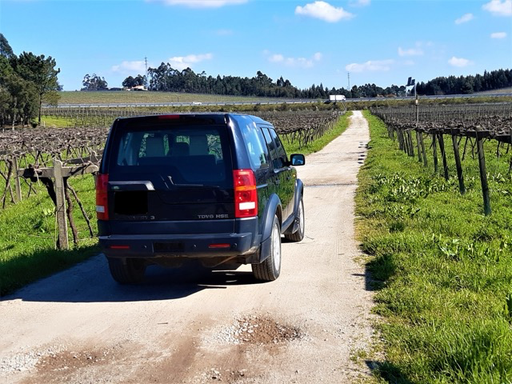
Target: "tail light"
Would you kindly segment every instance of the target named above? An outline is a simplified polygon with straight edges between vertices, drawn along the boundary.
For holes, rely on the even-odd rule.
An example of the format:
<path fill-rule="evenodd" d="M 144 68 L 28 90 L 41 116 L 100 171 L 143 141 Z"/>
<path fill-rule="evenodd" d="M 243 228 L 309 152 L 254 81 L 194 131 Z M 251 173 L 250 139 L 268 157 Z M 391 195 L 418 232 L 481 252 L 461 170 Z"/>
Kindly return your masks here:
<path fill-rule="evenodd" d="M 233 170 L 234 186 L 235 208 L 235 217 L 240 218 L 257 216 L 258 212 L 256 181 L 254 174 L 252 170 L 242 170 Z"/>
<path fill-rule="evenodd" d="M 109 220 L 108 209 L 108 189 L 107 191 L 108 183 L 108 174 L 98 174 L 96 181 L 96 204 L 97 220 Z"/>

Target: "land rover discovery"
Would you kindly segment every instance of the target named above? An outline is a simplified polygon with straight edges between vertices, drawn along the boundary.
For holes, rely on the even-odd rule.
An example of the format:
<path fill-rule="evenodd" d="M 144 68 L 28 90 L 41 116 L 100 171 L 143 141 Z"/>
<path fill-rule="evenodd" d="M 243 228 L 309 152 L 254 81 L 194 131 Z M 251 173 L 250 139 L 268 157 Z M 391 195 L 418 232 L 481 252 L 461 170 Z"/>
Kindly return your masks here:
<path fill-rule="evenodd" d="M 303 154 L 292 154 L 289 159 L 273 125 L 255 116 L 236 114 L 209 113 L 205 114 L 168 114 L 116 119 L 109 133 L 96 182 L 96 205 L 99 233 L 99 243 L 108 261 L 112 278 L 123 285 L 143 281 L 146 265 L 179 266 L 187 259 L 199 259 L 206 267 L 216 267 L 225 264 L 251 264 L 255 278 L 262 281 L 271 281 L 279 278 L 281 267 L 281 235 L 289 241 L 298 242 L 304 238 L 305 222 L 303 198 L 303 185 L 294 166 L 306 164 Z"/>

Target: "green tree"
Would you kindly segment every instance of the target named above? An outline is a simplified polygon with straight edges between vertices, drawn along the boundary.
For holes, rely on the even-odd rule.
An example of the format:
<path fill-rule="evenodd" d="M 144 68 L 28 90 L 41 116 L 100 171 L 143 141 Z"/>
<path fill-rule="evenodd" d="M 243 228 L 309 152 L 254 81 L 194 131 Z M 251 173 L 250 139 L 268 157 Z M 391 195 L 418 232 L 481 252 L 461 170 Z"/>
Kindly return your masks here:
<path fill-rule="evenodd" d="M 0 56 L 2 56 L 8 58 L 8 59 L 14 56 L 13 50 L 12 49 L 4 35 L 0 33 Z"/>
<path fill-rule="evenodd" d="M 108 90 L 108 84 L 104 77 L 101 77 L 95 74 L 90 75 L 86 74 L 82 82 L 83 86 L 82 91 L 95 91 Z"/>
<path fill-rule="evenodd" d="M 36 87 L 38 95 L 38 124 L 41 124 L 41 116 L 42 104 L 46 95 L 52 93 L 51 97 L 55 98 L 56 92 L 61 89 L 61 87 L 58 82 L 58 74 L 60 73 L 60 69 L 56 68 L 56 61 L 51 56 L 47 57 L 44 55 L 37 56 L 30 52 L 24 52 L 17 58 L 13 58 L 11 61 L 15 70 L 24 80 L 32 82 Z"/>
<path fill-rule="evenodd" d="M 146 81 L 146 76 L 143 76 L 139 74 L 135 78 L 131 76 L 128 76 L 122 83 L 123 87 L 128 88 L 132 88 L 136 86 L 140 86 L 145 85 Z"/>
<path fill-rule="evenodd" d="M 126 88 L 132 88 L 137 85 L 135 79 L 132 77 L 134 76 L 129 76 L 122 82 L 122 86 Z"/>
<path fill-rule="evenodd" d="M 18 121 L 24 125 L 28 124 L 30 120 L 37 112 L 37 102 L 38 94 L 35 84 L 24 79 L 14 72 L 9 72 L 2 80 L 2 88 L 7 93 L 1 98 L 6 102 L 4 105 L 4 113 L 8 116 L 10 121 L 12 124 L 12 130 Z"/>
<path fill-rule="evenodd" d="M 11 123 L 13 128 L 19 122 L 24 125 L 28 123 L 31 119 L 35 117 L 37 113 L 37 94 L 34 83 L 25 80 L 15 72 L 7 58 L 0 54 L 0 122 L 2 126 Z"/>

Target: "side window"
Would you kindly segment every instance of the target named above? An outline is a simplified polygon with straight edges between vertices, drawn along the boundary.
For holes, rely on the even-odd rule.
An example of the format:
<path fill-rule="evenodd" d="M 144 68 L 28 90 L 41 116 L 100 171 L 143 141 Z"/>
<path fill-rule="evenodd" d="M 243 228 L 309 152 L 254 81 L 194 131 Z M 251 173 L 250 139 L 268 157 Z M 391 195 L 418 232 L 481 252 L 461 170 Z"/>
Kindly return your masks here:
<path fill-rule="evenodd" d="M 219 135 L 220 134 L 207 134 L 206 137 L 207 137 L 208 149 L 208 153 L 213 155 L 216 157 L 216 161 L 219 162 L 223 160 L 223 153 L 221 143 L 221 139 Z"/>
<path fill-rule="evenodd" d="M 283 145 L 274 129 L 269 129 L 270 134 L 275 147 L 275 156 L 272 156 L 275 168 L 283 168 L 287 162 L 287 156 Z"/>
<path fill-rule="evenodd" d="M 248 124 L 242 128 L 242 133 L 247 150 L 250 161 L 252 166 L 257 169 L 268 164 L 268 150 L 265 144 L 265 140 L 263 135 L 260 129 L 254 124 Z"/>
<path fill-rule="evenodd" d="M 263 135 L 264 133 L 265 140 L 267 144 L 269 149 L 271 152 L 275 150 L 275 146 L 270 135 L 269 129 L 266 127 L 262 127 Z"/>

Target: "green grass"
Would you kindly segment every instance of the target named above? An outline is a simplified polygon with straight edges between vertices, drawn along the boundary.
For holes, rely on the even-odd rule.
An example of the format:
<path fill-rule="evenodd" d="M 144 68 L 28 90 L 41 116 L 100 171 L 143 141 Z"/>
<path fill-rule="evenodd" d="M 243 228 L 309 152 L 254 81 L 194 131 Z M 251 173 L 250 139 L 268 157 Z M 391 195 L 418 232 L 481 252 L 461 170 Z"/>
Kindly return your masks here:
<path fill-rule="evenodd" d="M 36 188 L 38 193 L 26 199 L 26 191 L 24 187 L 24 201 L 8 206 L 0 212 L 0 296 L 5 295 L 29 283 L 66 268 L 93 255 L 98 253 L 97 240 L 91 237 L 86 223 L 77 204 L 73 200 L 74 206 L 74 218 L 78 230 L 79 244 L 74 247 L 70 228 L 69 239 L 72 249 L 68 251 L 62 251 L 56 250 L 57 229 L 54 211 L 54 206 L 44 187 L 40 185 Z M 69 178 L 70 184 L 76 191 L 85 208 L 93 226 L 93 232 L 96 236 L 97 230 L 95 221 L 94 202 L 95 196 L 93 175 Z"/>
<path fill-rule="evenodd" d="M 51 116 L 43 115 L 41 121 L 41 123 L 42 127 L 57 128 L 63 128 L 74 127 L 76 124 L 76 119 L 68 117 L 58 116 Z"/>
<path fill-rule="evenodd" d="M 490 216 L 484 216 L 477 160 L 472 158 L 469 149 L 463 164 L 467 192 L 464 196 L 459 193 L 452 152 L 447 154 L 451 177 L 447 182 L 439 175 L 433 174 L 432 155 L 430 151 L 429 168 L 424 168 L 415 157 L 410 157 L 398 150 L 398 143 L 388 139 L 386 128 L 380 120 L 366 113 L 371 129 L 368 158 L 359 175 L 360 184 L 356 198 L 358 219 L 357 230 L 363 249 L 369 256 L 367 267 L 372 277 L 372 288 L 376 290 L 375 312 L 383 317 L 378 326 L 385 358 L 378 365 L 376 375 L 382 382 L 399 383 L 512 383 L 512 247 L 510 197 L 512 190 L 512 178 L 508 171 L 509 155 L 496 159 L 496 148 L 492 141 L 486 144 L 492 211 Z"/>
<path fill-rule="evenodd" d="M 184 102 L 188 103 L 197 102 L 205 103 L 212 102 L 265 102 L 277 99 L 273 98 L 253 97 L 236 96 L 214 95 L 185 93 L 142 91 L 102 91 L 94 92 L 72 91 L 63 91 L 59 93 L 60 97 L 59 104 L 95 104 L 154 103 L 171 103 Z"/>

